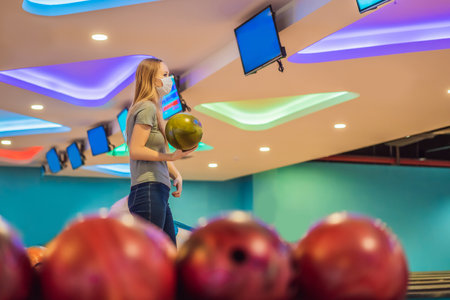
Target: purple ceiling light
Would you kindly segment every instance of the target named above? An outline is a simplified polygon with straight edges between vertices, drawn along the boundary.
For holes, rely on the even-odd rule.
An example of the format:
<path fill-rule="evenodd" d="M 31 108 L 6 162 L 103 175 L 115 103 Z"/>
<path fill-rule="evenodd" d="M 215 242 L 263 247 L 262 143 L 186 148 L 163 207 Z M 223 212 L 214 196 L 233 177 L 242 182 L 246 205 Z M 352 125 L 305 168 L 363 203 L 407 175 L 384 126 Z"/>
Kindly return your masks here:
<path fill-rule="evenodd" d="M 134 80 L 134 76 L 137 66 L 143 59 L 153 57 L 142 55 L 132 55 L 119 57 L 63 64 L 10 70 L 0 71 L 0 81 L 12 85 L 57 99 L 79 106 L 86 106 L 90 107 L 103 105 L 111 99 Z"/>
<path fill-rule="evenodd" d="M 444 49 L 450 48 L 450 0 L 398 0 L 381 8 L 369 15 L 313 44 L 289 57 L 288 61 L 295 63 L 314 63 L 386 55 Z"/>

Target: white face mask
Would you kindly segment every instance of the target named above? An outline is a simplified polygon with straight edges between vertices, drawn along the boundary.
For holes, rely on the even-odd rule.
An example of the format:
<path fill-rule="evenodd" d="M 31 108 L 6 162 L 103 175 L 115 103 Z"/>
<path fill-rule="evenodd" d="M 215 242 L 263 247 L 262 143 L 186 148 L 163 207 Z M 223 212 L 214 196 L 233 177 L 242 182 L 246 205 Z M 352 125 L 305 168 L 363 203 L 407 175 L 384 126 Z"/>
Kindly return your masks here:
<path fill-rule="evenodd" d="M 157 90 L 160 97 L 162 97 L 168 94 L 169 94 L 172 89 L 173 85 L 172 76 L 168 76 L 170 77 L 164 77 L 161 79 L 163 86 L 161 87 L 156 87 Z"/>

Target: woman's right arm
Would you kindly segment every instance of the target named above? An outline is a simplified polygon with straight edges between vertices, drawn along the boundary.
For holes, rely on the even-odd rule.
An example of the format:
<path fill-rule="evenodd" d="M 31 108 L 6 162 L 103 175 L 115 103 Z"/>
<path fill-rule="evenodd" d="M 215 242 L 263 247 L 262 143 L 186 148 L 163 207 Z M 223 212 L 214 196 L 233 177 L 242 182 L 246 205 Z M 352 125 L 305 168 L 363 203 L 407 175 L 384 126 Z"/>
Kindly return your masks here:
<path fill-rule="evenodd" d="M 151 149 L 145 146 L 151 131 L 151 126 L 143 124 L 135 124 L 132 132 L 131 139 L 129 144 L 129 148 L 130 158 L 133 160 L 156 161 L 174 161 L 186 156 L 195 150 L 195 149 L 185 152 L 178 150 L 172 153 L 161 153 L 157 151 Z"/>

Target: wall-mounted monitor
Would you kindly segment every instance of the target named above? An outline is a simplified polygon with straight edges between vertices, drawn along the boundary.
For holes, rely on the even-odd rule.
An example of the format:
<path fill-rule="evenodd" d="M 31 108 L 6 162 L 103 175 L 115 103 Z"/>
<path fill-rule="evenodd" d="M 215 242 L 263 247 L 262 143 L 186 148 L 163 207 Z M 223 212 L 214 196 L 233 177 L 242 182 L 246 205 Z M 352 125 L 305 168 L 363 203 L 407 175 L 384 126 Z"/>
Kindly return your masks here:
<path fill-rule="evenodd" d="M 392 0 L 357 0 L 357 3 L 360 14 L 370 10 L 375 9 L 380 5 L 390 1 Z"/>
<path fill-rule="evenodd" d="M 73 170 L 77 169 L 83 165 L 84 165 L 84 158 L 82 154 L 82 150 L 78 143 L 76 142 L 71 143 L 66 149 L 66 152 L 69 160 L 71 164 Z"/>
<path fill-rule="evenodd" d="M 127 140 L 126 133 L 126 125 L 128 110 L 129 109 L 125 108 L 117 115 L 117 118 L 121 132 L 126 143 Z"/>
<path fill-rule="evenodd" d="M 87 131 L 88 138 L 92 154 L 94 156 L 104 153 L 109 152 L 110 150 L 110 143 L 108 138 L 107 135 L 106 129 L 104 125 L 100 125 Z"/>
<path fill-rule="evenodd" d="M 166 120 L 177 113 L 182 112 L 183 108 L 181 102 L 180 97 L 176 83 L 175 78 L 171 76 L 173 83 L 172 91 L 161 99 L 163 119 Z"/>
<path fill-rule="evenodd" d="M 61 171 L 62 167 L 62 163 L 61 163 L 59 155 L 56 150 L 55 148 L 51 148 L 46 154 L 46 158 L 48 166 L 51 172 L 52 173 L 56 173 L 60 171 Z"/>
<path fill-rule="evenodd" d="M 274 14 L 271 6 L 270 5 L 235 29 L 235 34 L 245 75 L 248 75 L 254 73 L 260 69 L 286 56 L 285 49 L 281 46 L 277 28 L 276 26 Z"/>

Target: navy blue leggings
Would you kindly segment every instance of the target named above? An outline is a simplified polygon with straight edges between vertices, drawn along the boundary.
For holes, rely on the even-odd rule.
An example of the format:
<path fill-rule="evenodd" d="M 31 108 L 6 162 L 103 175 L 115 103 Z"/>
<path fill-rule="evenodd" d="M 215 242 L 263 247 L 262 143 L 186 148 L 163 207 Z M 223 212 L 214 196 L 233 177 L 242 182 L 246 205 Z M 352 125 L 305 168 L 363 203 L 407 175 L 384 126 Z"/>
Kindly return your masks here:
<path fill-rule="evenodd" d="M 128 206 L 131 213 L 139 216 L 151 222 L 163 230 L 170 238 L 176 246 L 175 232 L 172 214 L 169 205 L 168 201 L 170 190 L 171 189 L 164 184 L 159 182 L 144 182 L 131 187 L 130 194 L 128 200 Z"/>

